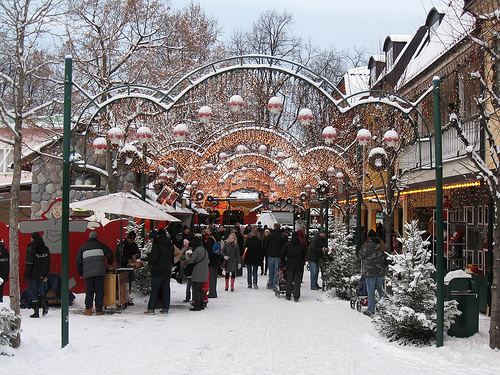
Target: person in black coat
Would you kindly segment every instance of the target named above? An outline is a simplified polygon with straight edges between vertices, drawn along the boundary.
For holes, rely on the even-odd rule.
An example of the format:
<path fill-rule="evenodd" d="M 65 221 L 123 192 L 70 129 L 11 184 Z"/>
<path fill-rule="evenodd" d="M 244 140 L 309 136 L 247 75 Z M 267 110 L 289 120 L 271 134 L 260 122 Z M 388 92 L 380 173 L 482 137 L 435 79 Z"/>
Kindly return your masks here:
<path fill-rule="evenodd" d="M 43 314 L 45 315 L 48 311 L 48 310 L 44 296 L 39 295 L 39 285 L 43 282 L 47 282 L 51 261 L 49 248 L 45 244 L 41 236 L 38 232 L 34 232 L 31 236 L 32 240 L 28 246 L 26 254 L 26 258 L 25 262 L 26 266 L 24 274 L 24 281 L 27 283 L 29 279 L 29 287 L 31 292 L 32 302 L 34 313 L 29 317 L 34 318 L 39 318 L 39 310 L 41 303 L 43 306 Z"/>
<path fill-rule="evenodd" d="M 139 248 L 135 241 L 136 237 L 136 233 L 134 231 L 130 231 L 127 235 L 126 239 L 117 245 L 115 251 L 115 258 L 119 267 L 124 268 L 135 268 L 136 261 L 141 256 Z M 134 277 L 134 271 L 129 271 L 129 294 L 132 289 L 132 284 Z M 133 302 L 129 302 L 128 305 L 132 306 Z"/>
<path fill-rule="evenodd" d="M 209 257 L 209 287 L 208 298 L 217 298 L 217 277 L 220 263 L 221 253 L 220 255 L 221 247 L 218 255 L 213 252 L 214 246 L 216 242 L 220 242 L 220 238 L 218 234 L 214 225 L 209 225 L 207 229 L 207 237 L 203 244 L 208 253 Z"/>
<path fill-rule="evenodd" d="M 267 242 L 267 253 L 269 273 L 269 284 L 268 288 L 275 290 L 274 289 L 277 283 L 277 276 L 278 264 L 281 251 L 283 247 L 287 240 L 282 234 L 279 223 L 274 224 L 274 230 L 269 234 Z"/>
<path fill-rule="evenodd" d="M 171 271 L 174 260 L 174 250 L 173 245 L 169 238 L 167 237 L 165 229 L 158 229 L 158 237 L 154 240 L 152 249 L 148 259 L 149 266 L 151 267 L 151 292 L 147 311 L 144 313 L 154 315 L 160 288 L 163 290 L 162 306 L 161 313 L 167 314 L 170 306 L 170 285 Z"/>
<path fill-rule="evenodd" d="M 104 301 L 104 284 L 105 276 L 107 272 L 106 267 L 106 260 L 108 265 L 112 265 L 114 258 L 112 250 L 105 244 L 98 240 L 98 234 L 93 231 L 89 235 L 88 240 L 82 245 L 77 254 L 76 261 L 77 272 L 79 276 L 85 279 L 86 289 L 85 305 L 86 309 L 83 314 L 88 316 L 92 314 L 92 308 L 95 295 L 95 301 L 96 315 L 104 315 L 103 309 Z"/>
<path fill-rule="evenodd" d="M 306 250 L 305 246 L 300 239 L 298 232 L 293 232 L 291 241 L 284 245 L 280 255 L 280 260 L 286 267 L 286 299 L 291 300 L 292 285 L 294 290 L 294 301 L 298 302 L 300 295 L 300 286 L 302 281 L 304 265 L 304 261 L 306 256 Z"/>
<path fill-rule="evenodd" d="M 10 258 L 8 250 L 5 246 L 5 244 L 1 238 L 0 241 L 0 280 L 0 294 L 0 303 L 3 302 L 3 298 L 4 286 L 7 281 L 9 276 L 10 264 Z"/>
<path fill-rule="evenodd" d="M 263 256 L 262 252 L 263 250 L 262 241 L 259 237 L 259 232 L 257 228 L 254 228 L 251 232 L 250 236 L 246 242 L 245 258 L 244 260 L 246 264 L 247 270 L 247 276 L 248 288 L 252 288 L 252 284 L 255 289 L 258 289 L 258 268 L 262 263 Z M 252 282 L 252 276 L 253 278 L 253 285 Z"/>

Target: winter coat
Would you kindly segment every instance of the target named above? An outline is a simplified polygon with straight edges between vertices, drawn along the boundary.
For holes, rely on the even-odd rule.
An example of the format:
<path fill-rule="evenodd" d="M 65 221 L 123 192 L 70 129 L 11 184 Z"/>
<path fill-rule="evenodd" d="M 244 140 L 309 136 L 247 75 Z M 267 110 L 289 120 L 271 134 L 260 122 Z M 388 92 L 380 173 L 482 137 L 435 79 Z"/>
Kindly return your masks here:
<path fill-rule="evenodd" d="M 223 257 L 224 257 L 228 256 L 227 263 L 225 268 L 226 272 L 236 272 L 238 268 L 238 265 L 242 263 L 242 260 L 239 251 L 239 247 L 233 242 L 226 242 L 223 249 L 222 248 L 222 253 Z"/>
<path fill-rule="evenodd" d="M 279 257 L 282 249 L 287 240 L 286 239 L 282 234 L 280 230 L 281 229 L 275 229 L 269 234 L 268 239 L 268 243 L 267 256 L 270 257 Z"/>
<path fill-rule="evenodd" d="M 361 246 L 360 250 L 358 255 L 360 259 L 364 260 L 364 268 L 363 270 L 365 277 L 369 278 L 382 277 L 385 275 L 385 271 L 387 263 L 386 259 L 386 255 L 381 247 L 381 242 L 379 238 L 370 237 L 366 243 Z"/>
<path fill-rule="evenodd" d="M 292 270 L 297 271 L 303 271 L 304 267 L 304 260 L 306 256 L 306 251 L 305 246 L 298 237 L 295 237 L 291 239 L 291 241 L 286 243 L 283 248 L 280 255 L 281 262 L 286 265 L 287 272 Z"/>
<path fill-rule="evenodd" d="M 0 242 L 0 278 L 1 278 L 6 282 L 8 281 L 10 265 L 10 258 L 9 253 L 3 242 Z"/>
<path fill-rule="evenodd" d="M 200 282 L 205 283 L 208 279 L 208 268 L 209 258 L 207 252 L 203 246 L 199 246 L 194 249 L 189 259 L 185 261 L 185 264 L 198 263 L 194 266 L 191 278 L 191 282 Z"/>
<path fill-rule="evenodd" d="M 218 267 L 220 262 L 220 255 L 216 254 L 213 253 L 213 247 L 215 242 L 219 242 L 221 240 L 220 239 L 217 233 L 212 233 L 207 239 L 204 244 L 204 246 L 208 253 L 209 257 L 209 267 Z"/>
<path fill-rule="evenodd" d="M 33 241 L 28 245 L 26 256 L 26 262 L 25 260 L 26 267 L 24 275 L 24 279 L 36 280 L 40 280 L 45 278 L 49 275 L 51 261 L 49 248 L 46 246 L 41 238 Z"/>
<path fill-rule="evenodd" d="M 306 259 L 307 261 L 318 262 L 323 258 L 324 253 L 322 249 L 327 246 L 326 237 L 322 238 L 320 233 L 316 233 L 316 234 L 311 241 L 307 254 Z"/>
<path fill-rule="evenodd" d="M 246 247 L 245 264 L 252 266 L 257 266 L 261 265 L 263 256 L 263 252 L 262 241 L 258 236 L 253 236 L 248 238 L 246 242 Z"/>
<path fill-rule="evenodd" d="M 87 278 L 106 275 L 106 260 L 109 265 L 113 264 L 114 257 L 110 248 L 105 244 L 99 241 L 95 238 L 89 238 L 83 246 L 78 251 L 76 259 L 76 264 L 78 275 L 84 278 Z"/>
<path fill-rule="evenodd" d="M 160 235 L 154 241 L 151 252 L 148 257 L 148 263 L 151 268 L 151 277 L 170 277 L 173 264 L 174 260 L 174 248 L 172 243 L 170 239 L 165 235 Z"/>
<path fill-rule="evenodd" d="M 296 231 L 298 232 L 300 241 L 305 245 L 306 253 L 308 250 L 308 246 L 309 246 L 306 238 L 305 237 L 304 232 L 300 229 Z"/>
<path fill-rule="evenodd" d="M 127 267 L 129 260 L 131 260 L 134 255 L 138 255 L 138 259 L 140 256 L 140 251 L 138 245 L 135 241 L 131 243 L 126 239 L 119 244 L 117 246 L 115 250 L 115 256 L 117 263 L 120 267 Z M 123 249 L 121 250 L 122 245 Z"/>
<path fill-rule="evenodd" d="M 240 257 L 243 253 L 244 251 L 244 241 L 245 241 L 244 237 L 241 233 L 239 229 L 238 229 L 235 234 L 236 236 L 239 249 L 239 251 Z"/>

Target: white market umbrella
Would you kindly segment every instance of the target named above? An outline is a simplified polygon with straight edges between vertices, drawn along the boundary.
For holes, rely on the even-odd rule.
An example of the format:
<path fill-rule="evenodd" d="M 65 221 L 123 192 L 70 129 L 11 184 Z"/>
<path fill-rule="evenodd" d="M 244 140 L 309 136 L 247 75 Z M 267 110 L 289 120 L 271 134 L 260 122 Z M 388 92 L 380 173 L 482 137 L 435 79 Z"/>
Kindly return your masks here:
<path fill-rule="evenodd" d="M 82 209 L 120 215 L 153 220 L 173 222 L 179 222 L 182 221 L 169 214 L 159 209 L 154 207 L 150 204 L 131 194 L 126 192 L 121 192 L 70 203 L 70 208 L 75 209 Z"/>

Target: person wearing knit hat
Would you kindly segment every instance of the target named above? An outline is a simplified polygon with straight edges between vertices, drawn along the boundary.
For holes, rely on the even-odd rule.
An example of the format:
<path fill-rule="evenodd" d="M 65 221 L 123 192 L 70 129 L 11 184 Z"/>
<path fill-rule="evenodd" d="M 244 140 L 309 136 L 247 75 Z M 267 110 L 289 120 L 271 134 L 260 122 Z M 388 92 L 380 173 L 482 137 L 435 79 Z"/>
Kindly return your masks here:
<path fill-rule="evenodd" d="M 79 276 L 85 279 L 86 287 L 85 308 L 84 315 L 91 315 L 95 295 L 95 301 L 96 315 L 104 315 L 103 309 L 104 295 L 104 279 L 107 272 L 106 267 L 106 259 L 109 266 L 113 263 L 114 259 L 113 251 L 106 245 L 98 240 L 98 235 L 94 230 L 89 234 L 89 238 L 79 250 L 76 257 L 76 267 Z"/>
<path fill-rule="evenodd" d="M 10 264 L 10 258 L 8 250 L 5 246 L 3 239 L 0 239 L 0 303 L 3 302 L 3 296 L 4 286 L 7 281 L 9 276 Z"/>
<path fill-rule="evenodd" d="M 24 278 L 25 283 L 29 283 L 29 287 L 31 294 L 32 304 L 34 312 L 30 317 L 33 318 L 38 318 L 40 306 L 43 306 L 43 315 L 47 314 L 48 310 L 45 297 L 39 293 L 40 287 L 42 282 L 47 281 L 51 263 L 50 252 L 48 248 L 45 244 L 41 236 L 37 231 L 31 234 L 32 241 L 28 246 L 26 254 Z"/>
<path fill-rule="evenodd" d="M 321 229 L 313 238 L 307 252 L 306 260 L 308 261 L 310 272 L 310 286 L 311 290 L 321 290 L 318 284 L 319 269 L 319 265 L 321 260 L 328 249 L 327 244 L 327 233 L 325 229 Z"/>

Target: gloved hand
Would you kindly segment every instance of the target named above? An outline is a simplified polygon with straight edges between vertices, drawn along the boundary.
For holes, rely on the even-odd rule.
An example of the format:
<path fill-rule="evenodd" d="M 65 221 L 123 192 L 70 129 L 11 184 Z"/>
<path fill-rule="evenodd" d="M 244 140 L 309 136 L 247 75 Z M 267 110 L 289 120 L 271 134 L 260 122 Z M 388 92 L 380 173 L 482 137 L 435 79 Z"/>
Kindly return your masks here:
<path fill-rule="evenodd" d="M 230 257 L 226 255 L 225 257 L 224 255 L 224 259 L 227 260 L 230 258 Z"/>
<path fill-rule="evenodd" d="M 240 262 L 238 265 L 238 269 L 241 269 L 242 268 L 242 264 Z"/>

